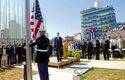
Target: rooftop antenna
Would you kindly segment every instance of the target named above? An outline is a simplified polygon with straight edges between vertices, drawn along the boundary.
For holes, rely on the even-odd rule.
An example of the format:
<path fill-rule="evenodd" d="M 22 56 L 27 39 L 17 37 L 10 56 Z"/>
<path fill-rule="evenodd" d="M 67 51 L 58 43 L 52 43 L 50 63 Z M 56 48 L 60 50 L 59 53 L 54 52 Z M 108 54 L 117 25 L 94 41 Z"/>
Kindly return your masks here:
<path fill-rule="evenodd" d="M 103 7 L 102 6 L 102 2 L 101 4 L 100 0 L 95 0 L 94 5 L 94 7 L 99 8 Z"/>

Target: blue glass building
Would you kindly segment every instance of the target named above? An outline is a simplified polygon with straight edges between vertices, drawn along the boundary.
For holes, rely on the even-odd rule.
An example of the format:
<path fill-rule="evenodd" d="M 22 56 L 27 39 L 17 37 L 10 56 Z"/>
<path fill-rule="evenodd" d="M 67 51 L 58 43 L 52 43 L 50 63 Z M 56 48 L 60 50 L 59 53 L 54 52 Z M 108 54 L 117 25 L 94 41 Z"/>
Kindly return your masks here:
<path fill-rule="evenodd" d="M 94 7 L 81 11 L 81 24 L 82 34 L 82 38 L 86 39 L 90 38 L 88 39 L 97 38 L 104 36 L 105 32 L 109 31 L 110 30 L 111 30 L 117 26 L 115 14 L 114 9 L 112 6 L 106 6 L 108 7 L 98 8 Z"/>

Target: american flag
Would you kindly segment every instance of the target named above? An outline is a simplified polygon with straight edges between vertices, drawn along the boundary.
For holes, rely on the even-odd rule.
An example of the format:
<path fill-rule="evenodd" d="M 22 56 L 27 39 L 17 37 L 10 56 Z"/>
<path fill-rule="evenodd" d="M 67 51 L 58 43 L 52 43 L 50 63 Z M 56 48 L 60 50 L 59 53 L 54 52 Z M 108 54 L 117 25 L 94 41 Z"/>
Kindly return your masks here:
<path fill-rule="evenodd" d="M 42 14 L 40 9 L 39 2 L 40 1 L 36 0 L 35 1 L 33 4 L 33 9 L 31 15 L 30 21 L 31 29 L 31 39 L 35 39 L 39 30 L 39 29 L 41 26 L 43 30 L 44 29 L 43 22 Z"/>

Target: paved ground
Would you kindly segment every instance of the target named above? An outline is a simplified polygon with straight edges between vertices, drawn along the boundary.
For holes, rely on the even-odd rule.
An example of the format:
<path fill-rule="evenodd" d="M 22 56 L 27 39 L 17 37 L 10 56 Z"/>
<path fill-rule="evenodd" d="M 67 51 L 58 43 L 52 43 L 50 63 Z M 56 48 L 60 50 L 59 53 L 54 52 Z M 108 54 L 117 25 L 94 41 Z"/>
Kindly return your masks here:
<path fill-rule="evenodd" d="M 100 55 L 101 60 L 97 61 L 99 60 L 96 60 L 92 59 L 94 60 L 81 59 L 79 63 L 77 63 L 70 65 L 60 68 L 55 68 L 49 67 L 49 74 L 50 80 L 72 80 L 74 74 L 74 70 L 78 69 L 82 71 L 82 72 L 86 72 L 88 70 L 93 67 L 102 68 L 117 69 L 124 69 L 125 71 L 125 59 L 115 59 L 115 60 L 110 58 L 110 61 L 104 61 L 103 59 L 103 55 Z M 37 74 L 38 75 L 33 75 L 33 80 L 39 80 L 39 75 Z M 37 66 L 33 64 L 32 63 L 32 68 L 34 71 L 38 71 L 37 68 Z M 4 57 L 3 55 L 2 60 L 5 61 L 7 57 L 4 53 Z M 4 61 L 3 64 L 1 65 L 6 65 L 6 63 Z M 16 67 L 23 68 L 23 66 L 22 66 L 18 66 Z"/>
<path fill-rule="evenodd" d="M 70 65 L 60 68 L 55 68 L 49 67 L 49 74 L 50 80 L 74 80 L 72 79 L 74 74 L 74 70 L 76 70 L 77 69 L 82 71 L 83 72 L 87 71 L 88 70 L 93 67 L 102 68 L 117 69 L 124 69 L 125 71 L 125 60 L 114 60 L 106 61 L 102 60 L 96 61 L 98 60 L 93 60 L 81 59 L 79 63 L 77 63 Z M 33 76 L 33 80 L 39 80 L 39 75 L 38 74 Z M 36 67 L 33 63 L 33 70 L 37 71 L 37 65 Z M 21 69 L 21 66 L 17 66 L 20 67 Z"/>
<path fill-rule="evenodd" d="M 91 67 L 86 66 L 85 63 L 86 62 L 82 63 L 77 63 L 70 65 L 60 68 L 55 68 L 49 67 L 49 74 L 50 80 L 72 80 L 74 73 L 75 70 L 80 70 L 83 74 L 86 70 L 87 72 Z M 33 76 L 33 80 L 39 80 L 39 75 L 37 74 Z M 38 71 L 37 68 L 37 66 L 33 64 L 32 63 L 32 67 L 34 71 Z M 18 66 L 16 67 L 23 68 L 23 66 L 22 66 Z"/>
<path fill-rule="evenodd" d="M 122 60 L 117 61 L 113 60 L 115 61 L 105 61 L 99 60 L 101 61 L 92 60 L 88 65 L 88 66 L 100 68 L 104 68 L 115 69 L 124 69 L 125 71 L 125 61 L 120 61 Z"/>

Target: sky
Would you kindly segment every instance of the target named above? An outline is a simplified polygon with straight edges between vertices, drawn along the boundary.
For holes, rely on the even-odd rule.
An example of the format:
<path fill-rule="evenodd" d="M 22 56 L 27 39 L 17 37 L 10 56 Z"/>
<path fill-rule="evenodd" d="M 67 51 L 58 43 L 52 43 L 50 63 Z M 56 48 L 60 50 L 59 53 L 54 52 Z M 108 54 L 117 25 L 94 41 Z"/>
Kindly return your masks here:
<path fill-rule="evenodd" d="M 44 24 L 46 24 L 46 28 L 48 33 L 49 33 L 49 37 L 50 39 L 54 37 L 55 37 L 57 32 L 60 32 L 60 36 L 64 37 L 63 38 L 68 35 L 69 36 L 71 36 L 79 32 L 80 32 L 81 27 L 80 26 L 81 18 L 80 11 L 94 6 L 94 0 L 39 0 L 42 13 L 43 17 L 45 21 L 44 20 Z M 113 5 L 114 9 L 115 9 L 116 17 L 117 22 L 124 21 L 125 21 L 125 9 L 124 11 L 125 4 L 125 0 L 100 0 L 104 8 L 105 7 L 108 5 Z"/>

